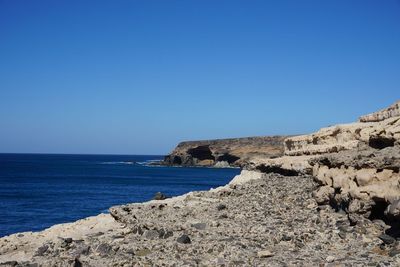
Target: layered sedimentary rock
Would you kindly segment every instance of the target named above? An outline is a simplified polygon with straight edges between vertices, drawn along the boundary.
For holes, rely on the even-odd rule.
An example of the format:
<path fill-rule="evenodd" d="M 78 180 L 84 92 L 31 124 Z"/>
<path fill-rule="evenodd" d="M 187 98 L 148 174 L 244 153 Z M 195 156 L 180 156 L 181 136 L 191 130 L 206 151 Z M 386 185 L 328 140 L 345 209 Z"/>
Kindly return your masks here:
<path fill-rule="evenodd" d="M 337 152 L 350 149 L 356 149 L 360 144 L 364 143 L 374 148 L 378 149 L 393 145 L 400 140 L 400 116 L 395 116 L 378 122 L 354 123 L 339 125 L 324 128 L 315 133 L 309 135 L 305 135 L 288 138 L 284 141 L 285 150 L 284 154 L 290 156 L 303 155 L 312 155 Z"/>
<path fill-rule="evenodd" d="M 267 136 L 265 137 L 257 137 L 239 138 L 197 141 L 182 142 L 167 156 L 165 158 L 164 162 L 168 165 L 199 166 L 214 166 L 218 167 L 235 166 L 240 166 L 251 158 L 256 157 L 261 157 L 266 158 L 277 157 L 283 155 L 283 140 L 286 138 L 282 136 Z"/>
<path fill-rule="evenodd" d="M 313 166 L 313 175 L 321 186 L 315 193 L 318 202 L 322 204 L 331 203 L 347 212 L 356 219 L 353 215 L 362 215 L 368 218 L 400 219 L 398 215 L 390 211 L 390 207 L 400 199 L 400 176 L 399 172 L 400 162 L 400 146 L 394 146 L 385 148 L 381 150 L 374 149 L 367 147 L 354 150 L 342 151 L 338 153 L 314 159 L 311 163 Z"/>
<path fill-rule="evenodd" d="M 359 119 L 360 122 L 376 122 L 380 121 L 393 117 L 400 116 L 400 101 L 397 102 L 387 108 L 381 110 L 364 116 L 361 116 Z"/>
<path fill-rule="evenodd" d="M 360 122 L 329 127 L 312 134 L 287 138 L 284 142 L 285 149 L 283 157 L 272 159 L 259 158 L 254 160 L 247 165 L 249 169 L 286 174 L 308 174 L 313 176 L 320 186 L 313 194 L 319 204 L 330 204 L 349 213 L 351 219 L 356 222 L 358 214 L 366 218 L 382 218 L 394 225 L 400 222 L 399 210 L 400 206 L 400 176 L 399 172 L 400 162 L 400 117 L 398 111 L 398 103 L 388 108 L 366 116 L 361 117 Z"/>

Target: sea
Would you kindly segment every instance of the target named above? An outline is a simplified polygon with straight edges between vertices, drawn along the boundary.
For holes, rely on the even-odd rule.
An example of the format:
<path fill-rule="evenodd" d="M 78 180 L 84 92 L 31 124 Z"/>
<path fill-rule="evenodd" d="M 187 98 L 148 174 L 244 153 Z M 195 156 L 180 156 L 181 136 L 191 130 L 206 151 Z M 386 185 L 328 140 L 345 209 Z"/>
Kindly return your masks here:
<path fill-rule="evenodd" d="M 229 168 L 172 167 L 148 165 L 152 162 L 162 160 L 163 156 L 119 155 L 75 155 L 53 154 L 0 154 L 0 237 L 19 232 L 28 231 L 39 231 L 56 224 L 70 222 L 90 216 L 108 212 L 108 208 L 115 205 L 151 200 L 156 192 L 161 192 L 168 196 L 177 196 L 191 191 L 206 190 L 226 184 L 236 175 L 240 172 L 239 169 Z"/>

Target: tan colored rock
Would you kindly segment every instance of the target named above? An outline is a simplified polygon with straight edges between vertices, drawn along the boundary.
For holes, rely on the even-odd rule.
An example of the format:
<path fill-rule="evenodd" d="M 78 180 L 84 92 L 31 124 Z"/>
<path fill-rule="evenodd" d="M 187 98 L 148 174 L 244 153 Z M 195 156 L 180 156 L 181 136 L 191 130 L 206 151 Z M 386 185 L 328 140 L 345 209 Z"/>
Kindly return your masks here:
<path fill-rule="evenodd" d="M 229 185 L 241 185 L 253 180 L 261 179 L 263 175 L 262 173 L 254 171 L 242 170 L 241 173 L 233 178 Z"/>
<path fill-rule="evenodd" d="M 333 197 L 335 191 L 334 188 L 328 185 L 329 186 L 323 186 L 319 188 L 315 191 L 313 192 L 313 196 L 318 204 L 323 205 L 329 204 L 330 199 Z"/>
<path fill-rule="evenodd" d="M 376 174 L 377 170 L 373 169 L 362 169 L 355 172 L 355 178 L 359 186 L 364 186 L 369 184 L 373 181 Z"/>
<path fill-rule="evenodd" d="M 274 168 L 279 168 L 283 170 L 290 170 L 294 171 L 298 173 L 307 174 L 312 174 L 312 167 L 308 161 L 316 156 L 300 156 L 296 157 L 284 156 L 278 158 L 273 158 L 255 157 L 249 160 L 247 168 L 252 169 L 259 169 L 263 166 L 268 166 Z"/>
<path fill-rule="evenodd" d="M 309 135 L 305 135 L 287 138 L 284 142 L 285 150 L 285 155 L 291 156 L 308 155 L 315 155 L 327 153 L 334 153 L 345 150 L 355 149 L 362 143 L 374 145 L 374 144 L 379 145 L 380 140 L 383 142 L 388 141 L 399 142 L 400 138 L 400 116 L 390 118 L 379 122 L 355 123 L 345 124 L 324 128 L 315 133 Z"/>
<path fill-rule="evenodd" d="M 399 116 L 400 116 L 400 101 L 397 101 L 397 102 L 387 108 L 381 110 L 373 113 L 362 116 L 359 119 L 360 122 L 375 122 L 384 120 L 392 117 Z"/>
<path fill-rule="evenodd" d="M 393 203 L 388 206 L 385 212 L 385 214 L 389 217 L 400 218 L 400 199 L 396 199 L 398 200 L 393 201 Z"/>
<path fill-rule="evenodd" d="M 202 160 L 198 162 L 197 165 L 200 166 L 213 166 L 214 164 L 214 160 Z"/>
<path fill-rule="evenodd" d="M 272 257 L 274 255 L 271 251 L 267 250 L 262 250 L 264 251 L 259 251 L 257 254 L 258 257 L 263 258 Z"/>

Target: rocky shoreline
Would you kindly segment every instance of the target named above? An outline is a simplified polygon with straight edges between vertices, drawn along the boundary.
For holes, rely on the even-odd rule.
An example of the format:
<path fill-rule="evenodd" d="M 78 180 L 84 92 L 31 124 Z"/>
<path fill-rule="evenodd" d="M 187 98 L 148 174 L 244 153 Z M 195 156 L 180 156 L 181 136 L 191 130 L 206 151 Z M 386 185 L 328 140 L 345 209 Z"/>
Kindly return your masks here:
<path fill-rule="evenodd" d="M 0 266 L 323 266 L 400 266 L 400 173 L 400 120 L 399 102 L 386 109 L 361 117 L 359 122 L 325 128 L 313 134 L 284 138 L 282 155 L 277 157 L 256 156 L 247 158 L 242 165 L 244 170 L 227 185 L 207 191 L 193 192 L 177 197 L 112 207 L 109 214 L 103 214 L 68 224 L 57 225 L 41 232 L 30 232 L 11 235 L 0 239 Z"/>

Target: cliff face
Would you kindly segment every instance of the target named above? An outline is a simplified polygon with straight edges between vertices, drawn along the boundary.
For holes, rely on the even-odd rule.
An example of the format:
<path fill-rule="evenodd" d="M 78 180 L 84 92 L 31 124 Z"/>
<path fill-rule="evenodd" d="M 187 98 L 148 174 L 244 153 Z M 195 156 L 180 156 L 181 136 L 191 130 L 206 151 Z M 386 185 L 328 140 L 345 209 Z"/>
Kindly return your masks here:
<path fill-rule="evenodd" d="M 398 225 L 392 229 L 400 236 L 400 176 L 399 172 L 400 164 L 400 123 L 399 102 L 397 103 L 383 110 L 361 117 L 359 122 L 334 126 L 322 129 L 312 134 L 287 138 L 284 142 L 284 152 L 285 156 L 275 159 L 258 158 L 253 160 L 248 164 L 247 168 L 266 172 L 277 172 L 296 175 L 302 174 L 310 174 L 320 186 L 313 194 L 319 204 L 329 204 L 348 213 L 351 220 L 355 222 L 364 218 L 374 219 L 379 218 L 393 225 Z"/>
<path fill-rule="evenodd" d="M 387 108 L 381 110 L 370 114 L 364 115 L 366 116 L 361 116 L 359 119 L 360 122 L 375 122 L 382 121 L 389 118 L 393 117 L 400 116 L 400 101 L 397 101 L 397 102 Z"/>
<path fill-rule="evenodd" d="M 280 136 L 266 136 L 264 137 L 257 137 L 239 138 L 197 141 L 181 142 L 164 160 L 167 165 L 200 166 L 240 166 L 249 159 L 255 157 L 263 157 L 267 158 L 278 157 L 282 155 L 284 150 L 283 142 L 286 137 Z"/>

